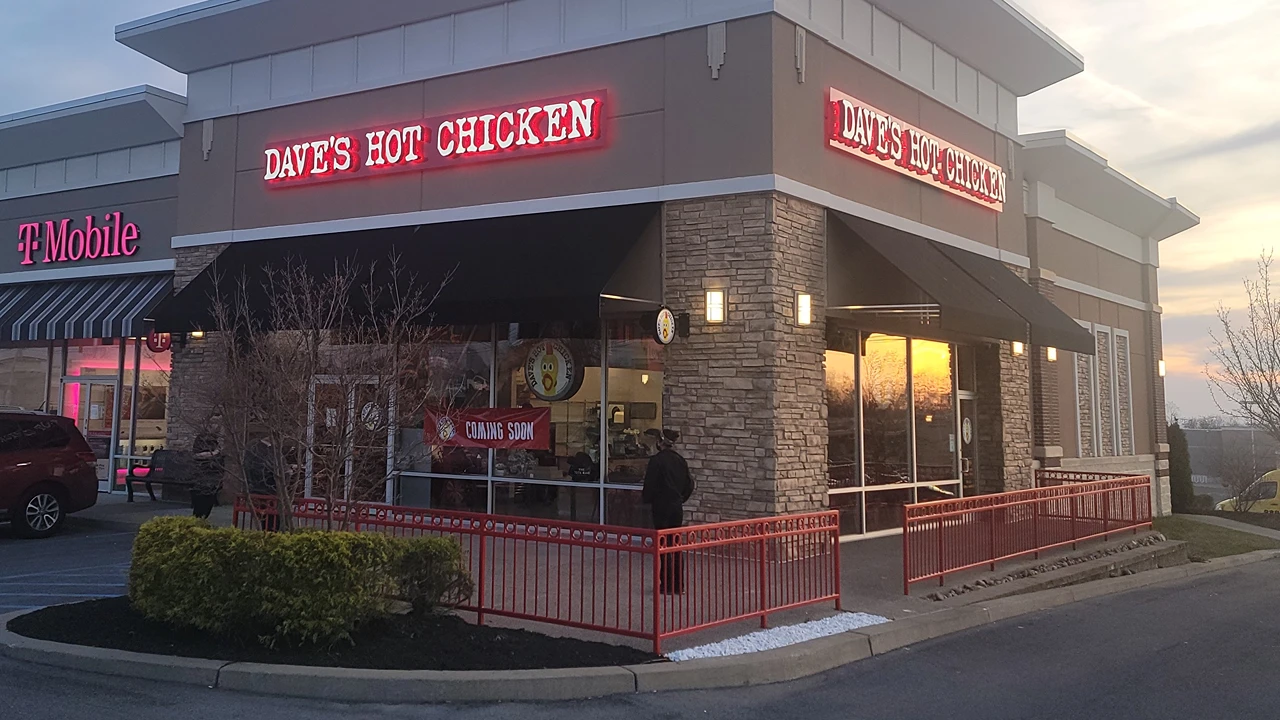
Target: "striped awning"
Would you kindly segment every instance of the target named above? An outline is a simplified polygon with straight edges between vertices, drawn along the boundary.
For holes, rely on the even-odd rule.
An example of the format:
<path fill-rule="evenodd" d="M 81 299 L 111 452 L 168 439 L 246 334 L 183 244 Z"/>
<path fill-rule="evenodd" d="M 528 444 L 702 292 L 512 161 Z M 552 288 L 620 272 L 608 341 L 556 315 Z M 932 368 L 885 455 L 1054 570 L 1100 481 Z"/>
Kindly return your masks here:
<path fill-rule="evenodd" d="M 145 320 L 160 301 L 169 295 L 172 287 L 172 273 L 142 275 L 132 275 L 4 286 L 0 287 L 0 340 L 19 342 L 74 339 L 137 337 L 145 333 Z"/>

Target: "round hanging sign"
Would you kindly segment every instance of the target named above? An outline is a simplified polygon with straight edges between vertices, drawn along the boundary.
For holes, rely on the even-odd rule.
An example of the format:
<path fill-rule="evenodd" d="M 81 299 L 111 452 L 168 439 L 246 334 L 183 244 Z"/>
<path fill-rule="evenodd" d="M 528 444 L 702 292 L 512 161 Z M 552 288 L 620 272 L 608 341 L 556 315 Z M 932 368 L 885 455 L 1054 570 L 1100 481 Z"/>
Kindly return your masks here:
<path fill-rule="evenodd" d="M 973 439 L 973 430 L 971 418 L 964 418 L 962 422 L 962 435 L 963 443 L 967 445 L 971 443 Z"/>
<path fill-rule="evenodd" d="M 369 402 L 364 405 L 361 414 L 361 419 L 366 429 L 372 431 L 376 429 L 382 418 L 381 408 L 373 402 Z"/>
<path fill-rule="evenodd" d="M 150 332 L 146 339 L 147 349 L 153 353 L 161 353 L 170 350 L 172 345 L 172 336 L 168 333 L 164 333 Z"/>
<path fill-rule="evenodd" d="M 525 363 L 525 380 L 532 394 L 539 399 L 552 402 L 566 399 L 574 395 L 581 385 L 581 370 L 567 345 L 557 340 L 548 340 L 537 343 L 531 350 Z"/>
<path fill-rule="evenodd" d="M 655 339 L 664 346 L 672 343 L 677 335 L 675 314 L 668 308 L 664 306 L 657 312 L 655 327 Z"/>

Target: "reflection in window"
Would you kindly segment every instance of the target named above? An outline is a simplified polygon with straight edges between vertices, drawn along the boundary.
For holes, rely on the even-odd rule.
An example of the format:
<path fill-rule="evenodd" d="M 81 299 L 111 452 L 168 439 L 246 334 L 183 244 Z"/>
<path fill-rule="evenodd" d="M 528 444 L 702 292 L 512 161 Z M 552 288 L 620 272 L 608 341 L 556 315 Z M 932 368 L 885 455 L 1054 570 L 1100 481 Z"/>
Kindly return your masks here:
<path fill-rule="evenodd" d="M 952 388 L 952 354 L 950 345 L 923 340 L 912 340 L 912 367 L 915 421 L 917 482 L 933 482 L 957 478 L 957 452 L 955 412 Z"/>
<path fill-rule="evenodd" d="M 862 359 L 862 385 L 864 424 L 865 477 L 867 486 L 886 485 L 910 482 L 906 339 L 876 334 L 866 338 L 864 355 Z"/>
<path fill-rule="evenodd" d="M 856 358 L 854 354 L 831 350 L 826 353 L 826 396 L 828 411 L 828 436 L 829 488 L 857 487 L 862 483 L 858 467 L 859 417 L 861 405 L 857 392 L 856 377 Z"/>

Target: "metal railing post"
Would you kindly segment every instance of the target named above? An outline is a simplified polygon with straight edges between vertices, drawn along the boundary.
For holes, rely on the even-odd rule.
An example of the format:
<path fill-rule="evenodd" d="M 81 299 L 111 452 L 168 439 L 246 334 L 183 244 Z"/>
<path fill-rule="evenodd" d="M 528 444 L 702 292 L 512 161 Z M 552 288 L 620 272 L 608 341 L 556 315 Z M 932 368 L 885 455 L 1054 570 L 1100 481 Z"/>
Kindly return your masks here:
<path fill-rule="evenodd" d="M 834 551 L 834 565 L 833 567 L 834 575 L 835 610 L 842 611 L 842 583 L 841 554 L 840 533 L 838 521 L 832 531 L 832 539 Z"/>
<path fill-rule="evenodd" d="M 761 628 L 767 628 L 768 600 L 767 583 L 768 579 L 766 554 L 767 552 L 766 537 L 762 536 L 760 540 L 759 560 L 760 564 L 759 576 L 760 586 L 760 596 Z"/>
<path fill-rule="evenodd" d="M 661 600 L 660 588 L 662 531 L 657 529 L 654 534 L 653 557 L 653 616 L 654 650 L 655 655 L 661 656 L 662 623 Z"/>
<path fill-rule="evenodd" d="M 991 558 L 990 569 L 993 573 L 996 569 L 996 559 L 998 556 L 996 548 L 997 541 L 996 520 L 996 507 L 992 507 L 990 513 L 990 556 Z"/>
<path fill-rule="evenodd" d="M 484 528 L 483 521 L 479 525 L 479 531 L 476 535 L 479 539 L 480 549 L 479 547 L 478 578 L 477 619 L 477 625 L 484 625 L 485 619 L 486 584 L 487 576 L 487 538 Z"/>
<path fill-rule="evenodd" d="M 904 505 L 902 510 L 903 514 L 903 534 L 902 547 L 904 591 L 904 595 L 909 595 L 911 582 L 910 565 L 910 522 L 907 507 Z"/>
<path fill-rule="evenodd" d="M 1071 500 L 1071 513 L 1070 528 L 1073 550 L 1077 550 L 1077 543 L 1074 541 L 1078 538 L 1077 523 L 1077 500 L 1080 496 L 1074 493 L 1070 496 Z"/>

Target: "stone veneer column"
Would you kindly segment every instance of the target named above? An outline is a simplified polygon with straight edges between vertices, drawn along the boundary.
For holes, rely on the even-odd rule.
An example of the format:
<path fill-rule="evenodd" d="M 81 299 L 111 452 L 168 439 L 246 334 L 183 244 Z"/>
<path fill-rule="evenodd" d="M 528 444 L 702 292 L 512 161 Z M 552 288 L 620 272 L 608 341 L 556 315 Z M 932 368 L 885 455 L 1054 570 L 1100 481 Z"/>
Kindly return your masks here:
<path fill-rule="evenodd" d="M 826 344 L 822 309 L 825 305 L 826 209 L 776 192 L 667 203 L 664 209 L 665 300 L 674 310 L 691 314 L 691 337 L 677 339 L 667 350 L 664 396 L 665 423 L 683 433 L 682 448 L 698 485 L 689 509 L 692 521 L 709 522 L 818 510 L 826 508 L 827 446 L 824 361 Z M 713 289 L 726 290 L 725 323 L 712 325 L 706 322 L 706 291 Z M 796 294 L 802 292 L 813 295 L 813 324 L 804 328 L 796 324 Z"/>
<path fill-rule="evenodd" d="M 1060 467 L 1063 456 L 1059 391 L 1059 365 L 1070 356 L 1059 349 L 1059 362 L 1048 362 L 1046 348 L 1030 347 L 1031 399 L 1033 426 L 1033 457 L 1039 461 L 1041 467 Z M 1054 275 L 1048 271 L 1034 272 L 1030 284 L 1052 304 L 1054 300 L 1056 287 Z"/>
<path fill-rule="evenodd" d="M 982 345 L 976 349 L 978 436 L 978 488 L 980 493 L 1005 492 L 1033 488 L 1034 484 L 1032 460 L 1033 448 L 1031 385 L 1031 365 L 1028 351 L 1019 356 L 1013 354 L 1011 341 Z M 1025 280 L 1028 270 L 1009 265 L 1010 270 Z"/>
<path fill-rule="evenodd" d="M 168 401 L 168 420 L 166 434 L 167 448 L 179 450 L 190 450 L 200 423 L 204 418 L 196 400 L 194 390 L 213 378 L 221 366 L 221 359 L 218 355 L 219 337 L 212 333 L 199 340 L 189 339 L 184 343 L 175 343 L 172 352 L 172 363 Z M 175 248 L 174 292 L 180 291 L 215 260 L 228 245 L 222 244 L 187 248 Z"/>

